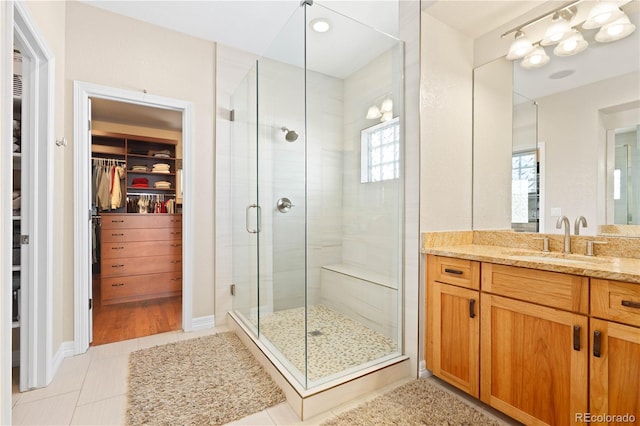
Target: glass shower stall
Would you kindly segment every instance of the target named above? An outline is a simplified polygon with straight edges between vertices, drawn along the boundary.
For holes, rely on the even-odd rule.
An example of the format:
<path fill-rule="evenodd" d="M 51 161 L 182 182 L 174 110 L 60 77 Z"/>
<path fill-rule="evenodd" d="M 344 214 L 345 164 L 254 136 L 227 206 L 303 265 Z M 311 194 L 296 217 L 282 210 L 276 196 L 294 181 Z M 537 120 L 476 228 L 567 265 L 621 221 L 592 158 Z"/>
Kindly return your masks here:
<path fill-rule="evenodd" d="M 255 340 L 259 340 L 304 390 L 336 380 L 402 355 L 403 213 L 403 43 L 315 2 L 307 1 L 298 6 L 266 52 L 260 57 L 233 94 L 232 163 L 233 313 Z M 312 26 L 322 21 L 330 30 L 318 33 Z"/>

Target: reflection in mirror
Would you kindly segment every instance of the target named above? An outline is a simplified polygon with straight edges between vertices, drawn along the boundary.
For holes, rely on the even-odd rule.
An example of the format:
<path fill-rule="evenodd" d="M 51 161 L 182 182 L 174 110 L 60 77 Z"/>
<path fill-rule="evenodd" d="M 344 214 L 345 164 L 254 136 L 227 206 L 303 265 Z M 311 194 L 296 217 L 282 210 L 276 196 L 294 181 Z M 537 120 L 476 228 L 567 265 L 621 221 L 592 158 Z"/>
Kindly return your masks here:
<path fill-rule="evenodd" d="M 539 228 L 540 196 L 540 159 L 537 140 L 537 106 L 536 102 L 514 92 L 513 96 L 512 163 L 512 194 L 511 201 L 512 213 L 511 226 L 515 231 L 530 232 L 538 232 Z"/>
<path fill-rule="evenodd" d="M 614 172 L 613 176 L 614 184 L 613 199 L 614 197 L 614 223 L 628 225 L 640 225 L 640 141 L 638 129 L 640 126 L 636 127 L 616 130 L 615 135 L 615 149 Z"/>
<path fill-rule="evenodd" d="M 501 58 L 476 68 L 474 72 L 474 104 L 473 229 L 511 229 L 536 232 L 546 233 L 556 233 L 555 224 L 558 216 L 565 215 L 572 222 L 581 215 L 587 219 L 588 227 L 581 231 L 581 235 L 596 235 L 604 225 L 616 225 L 616 234 L 640 236 L 640 232 L 624 228 L 640 223 L 640 201 L 636 192 L 640 193 L 640 182 L 627 179 L 626 191 L 634 191 L 626 200 L 627 213 L 618 213 L 618 220 L 614 219 L 613 186 L 615 144 L 614 139 L 616 129 L 636 127 L 640 121 L 615 126 L 607 124 L 607 115 L 639 115 L 628 111 L 631 104 L 640 112 L 640 30 L 623 39 L 610 43 L 601 43 L 595 40 L 596 29 L 581 31 L 590 46 L 578 55 L 564 57 L 552 55 L 549 63 L 537 69 L 525 69 L 519 63 Z M 628 2 L 621 7 L 636 27 L 640 26 L 640 2 Z M 512 102 L 508 121 L 503 104 L 497 103 L 507 88 L 526 99 L 516 97 Z M 494 79 L 491 87 L 495 96 L 478 96 L 476 88 L 488 88 L 487 75 Z M 537 108 L 537 126 L 523 124 L 528 106 L 531 116 Z M 633 174 L 639 167 L 633 157 L 639 153 L 628 148 L 632 164 L 625 171 Z M 539 172 L 536 192 L 532 162 L 534 151 Z M 507 63 L 513 78 L 508 78 L 509 72 L 495 69 Z M 577 9 L 587 9 L 593 2 L 583 1 Z M 510 143 L 506 145 L 503 136 L 508 125 Z M 503 182 L 504 168 L 510 169 L 508 182 Z M 525 139 L 533 140 L 527 149 L 519 144 Z M 519 154 L 529 151 L 530 157 L 516 158 Z M 501 149 L 508 150 L 508 160 L 500 153 Z M 508 219 L 504 217 L 505 202 L 508 209 Z M 625 178 L 620 167 L 620 179 Z M 533 201 L 538 196 L 537 206 Z"/>

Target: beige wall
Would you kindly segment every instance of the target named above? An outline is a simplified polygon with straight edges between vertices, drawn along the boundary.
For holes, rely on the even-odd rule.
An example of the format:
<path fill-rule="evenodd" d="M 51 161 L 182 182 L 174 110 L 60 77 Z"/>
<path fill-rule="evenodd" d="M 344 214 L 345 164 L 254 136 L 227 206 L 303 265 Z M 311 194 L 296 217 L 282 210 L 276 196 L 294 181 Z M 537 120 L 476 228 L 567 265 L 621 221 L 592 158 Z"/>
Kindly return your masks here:
<path fill-rule="evenodd" d="M 66 137 L 70 143 L 67 147 L 54 149 L 54 185 L 57 191 L 56 202 L 52 207 L 53 223 L 53 294 L 52 349 L 55 354 L 63 342 L 73 340 L 74 327 L 73 252 L 74 248 L 73 221 L 74 208 L 73 135 L 73 80 L 79 80 L 129 90 L 147 90 L 149 93 L 194 102 L 194 124 L 195 180 L 199 187 L 195 229 L 194 317 L 213 315 L 214 311 L 213 274 L 213 161 L 215 44 L 109 13 L 77 2 L 24 1 L 55 61 L 55 98 L 54 135 L 56 139 Z"/>
<path fill-rule="evenodd" d="M 423 12 L 421 24 L 421 66 L 420 111 L 421 169 L 420 231 L 462 230 L 471 228 L 472 144 L 472 97 L 473 41 L 430 15 Z"/>
<path fill-rule="evenodd" d="M 194 116 L 194 179 L 196 183 L 194 252 L 193 314 L 195 318 L 214 314 L 213 268 L 214 248 L 213 226 L 214 190 L 214 154 L 215 44 L 111 13 L 77 2 L 66 2 L 66 57 L 64 109 L 66 120 L 65 133 L 70 142 L 67 152 L 64 185 L 65 222 L 62 230 L 68 237 L 61 249 L 65 260 L 63 292 L 64 296 L 63 340 L 73 340 L 73 178 L 72 174 L 73 94 L 73 81 L 78 80 L 131 91 L 146 91 L 151 94 L 193 102 Z"/>

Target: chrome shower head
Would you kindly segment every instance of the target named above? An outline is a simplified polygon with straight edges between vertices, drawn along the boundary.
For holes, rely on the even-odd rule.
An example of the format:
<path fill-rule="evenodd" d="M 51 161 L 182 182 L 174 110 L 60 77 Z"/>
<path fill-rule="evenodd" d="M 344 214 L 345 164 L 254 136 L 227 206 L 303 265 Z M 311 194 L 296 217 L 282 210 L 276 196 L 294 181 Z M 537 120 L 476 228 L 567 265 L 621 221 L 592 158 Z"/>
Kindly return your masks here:
<path fill-rule="evenodd" d="M 285 140 L 288 142 L 295 142 L 298 138 L 298 133 L 294 130 L 290 130 L 286 127 L 282 127 L 281 129 L 285 134 Z"/>

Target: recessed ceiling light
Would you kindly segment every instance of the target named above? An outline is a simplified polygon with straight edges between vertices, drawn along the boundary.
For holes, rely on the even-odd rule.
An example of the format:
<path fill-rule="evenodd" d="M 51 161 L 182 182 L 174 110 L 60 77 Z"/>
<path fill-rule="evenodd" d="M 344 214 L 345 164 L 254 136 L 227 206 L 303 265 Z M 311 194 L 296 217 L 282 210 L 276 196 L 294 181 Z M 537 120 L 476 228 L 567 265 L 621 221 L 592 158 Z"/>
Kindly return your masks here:
<path fill-rule="evenodd" d="M 316 19 L 315 19 L 310 22 L 310 26 L 313 30 L 317 32 L 322 33 L 326 32 L 330 30 L 331 26 L 330 22 L 327 19 L 323 18 L 318 18 Z"/>

